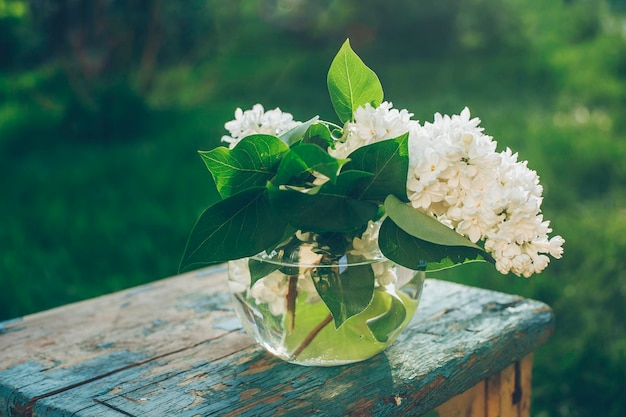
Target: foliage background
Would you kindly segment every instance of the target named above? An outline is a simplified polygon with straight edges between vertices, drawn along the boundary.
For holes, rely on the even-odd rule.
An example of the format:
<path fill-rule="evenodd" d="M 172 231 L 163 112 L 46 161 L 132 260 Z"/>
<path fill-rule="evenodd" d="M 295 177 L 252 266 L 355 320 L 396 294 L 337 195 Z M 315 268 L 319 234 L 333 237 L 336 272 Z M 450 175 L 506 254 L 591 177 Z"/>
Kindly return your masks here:
<path fill-rule="evenodd" d="M 626 256 L 626 8 L 620 0 L 448 0 L 416 2 L 408 0 L 239 0 L 133 1 L 75 0 L 0 0 L 0 321 L 175 274 L 187 235 L 199 214 L 216 194 L 196 150 L 218 146 L 224 122 L 231 119 L 235 107 L 249 108 L 259 101 L 269 108 L 279 106 L 303 121 L 316 114 L 334 121 L 324 79 L 330 61 L 345 37 L 380 77 L 388 99 L 398 108 L 410 108 L 420 121 L 432 120 L 433 112 L 459 113 L 466 104 L 503 148 L 511 147 L 540 174 L 545 190 L 544 215 L 566 240 L 565 257 L 531 280 L 500 275 L 485 265 L 472 265 L 433 276 L 539 299 L 553 306 L 558 321 L 554 337 L 535 356 L 533 407 L 534 416 L 626 416 Z"/>

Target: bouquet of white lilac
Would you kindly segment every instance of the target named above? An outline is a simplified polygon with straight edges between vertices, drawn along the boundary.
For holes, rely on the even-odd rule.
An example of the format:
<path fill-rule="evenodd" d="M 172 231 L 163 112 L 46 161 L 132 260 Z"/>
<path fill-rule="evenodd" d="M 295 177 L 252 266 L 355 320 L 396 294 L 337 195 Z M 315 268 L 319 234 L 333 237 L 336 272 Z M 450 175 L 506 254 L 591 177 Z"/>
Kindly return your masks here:
<path fill-rule="evenodd" d="M 332 104 L 341 123 L 335 124 L 315 117 L 305 122 L 294 121 L 292 115 L 277 109 L 266 111 L 260 103 L 249 110 L 236 109 L 234 119 L 224 125 L 231 134 L 222 138 L 229 146 L 199 152 L 214 180 L 221 199 L 203 213 L 192 231 L 182 260 L 181 269 L 224 262 L 285 249 L 294 235 L 302 242 L 314 234 L 317 247 L 313 252 L 323 257 L 333 245 L 343 245 L 348 252 L 372 259 L 380 256 L 412 270 L 431 271 L 475 261 L 493 262 L 498 271 L 529 277 L 544 270 L 551 257 L 560 258 L 564 241 L 560 236 L 548 237 L 551 228 L 541 215 L 542 189 L 537 174 L 509 148 L 498 153 L 495 140 L 484 134 L 478 118 L 471 118 L 468 108 L 453 116 L 435 114 L 433 122 L 419 123 L 408 110 L 393 109 L 391 102 L 383 101 L 383 90 L 376 74 L 363 63 L 346 41 L 331 64 L 328 74 L 328 87 Z M 391 279 L 377 273 L 365 295 L 338 280 L 313 280 L 317 291 L 332 313 L 337 327 L 371 303 L 373 289 Z M 259 297 L 289 293 L 286 284 L 268 293 L 258 288 L 251 292 Z M 362 297 L 359 307 L 346 314 L 341 304 L 351 304 L 351 297 Z M 288 299 L 285 305 L 269 305 L 276 311 L 290 310 Z M 252 284 L 268 273 L 256 274 L 251 264 Z"/>

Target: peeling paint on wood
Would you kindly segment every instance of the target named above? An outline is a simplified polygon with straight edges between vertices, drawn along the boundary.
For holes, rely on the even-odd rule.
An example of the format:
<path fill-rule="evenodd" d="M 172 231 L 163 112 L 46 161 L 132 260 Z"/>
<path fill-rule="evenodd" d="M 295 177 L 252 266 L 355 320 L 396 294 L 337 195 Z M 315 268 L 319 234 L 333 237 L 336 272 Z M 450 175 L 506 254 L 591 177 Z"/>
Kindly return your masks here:
<path fill-rule="evenodd" d="M 516 410 L 529 409 L 529 392 L 515 393 L 520 384 L 530 383 L 530 364 L 528 355 L 545 342 L 552 332 L 553 318 L 550 309 L 542 303 L 513 296 L 435 280 L 427 280 L 418 312 L 406 330 L 388 350 L 363 363 L 329 368 L 300 367 L 280 361 L 261 349 L 244 333 L 230 306 L 225 271 L 220 267 L 174 277 L 144 286 L 25 317 L 20 321 L 0 324 L 0 415 L 73 416 L 215 415 L 226 416 L 305 415 L 422 415 L 463 393 L 472 392 L 478 384 L 492 384 L 490 377 L 505 378 L 501 384 L 513 389 L 508 396 L 517 395 Z M 512 381 L 499 375 L 512 366 L 514 370 Z M 1 331 L 17 325 L 25 328 L 18 331 Z M 497 404 L 500 413 L 510 403 Z M 529 370 L 516 376 L 517 368 Z"/>
<path fill-rule="evenodd" d="M 11 332 L 15 332 L 20 331 L 26 329 L 26 326 L 22 325 L 22 318 L 20 317 L 21 318 L 17 318 L 0 322 L 0 335 Z"/>

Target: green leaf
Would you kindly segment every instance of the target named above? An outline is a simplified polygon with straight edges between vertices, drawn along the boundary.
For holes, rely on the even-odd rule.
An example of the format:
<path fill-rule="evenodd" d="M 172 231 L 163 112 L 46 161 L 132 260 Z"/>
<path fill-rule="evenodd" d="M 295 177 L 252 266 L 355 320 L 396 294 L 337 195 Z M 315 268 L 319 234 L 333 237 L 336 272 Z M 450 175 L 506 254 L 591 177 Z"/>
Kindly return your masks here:
<path fill-rule="evenodd" d="M 218 191 L 222 198 L 226 198 L 244 190 L 252 187 L 265 185 L 267 181 L 274 177 L 278 165 L 285 154 L 289 151 L 289 147 L 277 137 L 269 135 L 258 134 L 245 137 L 231 150 L 222 146 L 210 151 L 199 152 L 214 179 Z"/>
<path fill-rule="evenodd" d="M 193 228 L 188 240 L 180 267 L 181 271 L 194 267 L 219 263 L 254 255 L 271 246 L 276 244 L 282 237 L 287 224 L 275 211 L 268 198 L 266 188 L 262 187 L 255 187 L 220 201 L 211 206 L 204 211 Z"/>
<path fill-rule="evenodd" d="M 264 249 L 268 253 L 269 253 L 281 246 L 283 246 L 284 242 L 285 242 L 291 239 L 297 231 L 298 230 L 288 224 L 287 225 L 284 230 L 283 233 L 282 237 L 277 241 L 275 245 L 270 246 Z"/>
<path fill-rule="evenodd" d="M 355 188 L 357 183 L 368 178 L 372 178 L 374 174 L 367 172 L 355 170 L 342 171 L 337 178 L 336 183 L 333 188 L 333 192 L 340 194 L 348 195 L 350 191 Z"/>
<path fill-rule="evenodd" d="M 375 108 L 383 101 L 383 91 L 382 86 L 376 74 L 366 66 L 356 53 L 351 49 L 349 40 L 346 40 L 333 60 L 329 69 L 327 80 L 328 88 L 332 104 L 340 120 L 345 123 L 353 118 L 354 111 L 359 107 L 369 103 Z"/>
<path fill-rule="evenodd" d="M 357 198 L 362 199 L 383 202 L 388 195 L 392 194 L 399 198 L 407 199 L 406 185 L 409 162 L 408 147 L 408 133 L 397 138 L 378 142 L 357 149 L 348 156 L 350 162 L 344 166 L 343 171 L 346 172 L 353 169 L 371 173 L 372 177 L 359 181 L 351 194 Z"/>
<path fill-rule="evenodd" d="M 389 195 L 384 202 L 385 213 L 394 221 L 396 225 L 412 236 L 431 243 L 449 246 L 463 246 L 483 251 L 482 248 L 457 232 L 441 223 L 434 218 L 424 213 L 401 201 L 393 195 Z"/>
<path fill-rule="evenodd" d="M 248 261 L 248 266 L 250 273 L 251 277 L 250 288 L 259 280 L 265 277 L 271 273 L 281 268 L 281 265 L 277 263 L 265 262 L 250 258 Z"/>
<path fill-rule="evenodd" d="M 374 300 L 372 303 L 377 302 L 386 304 L 386 308 L 384 313 L 376 317 L 367 320 L 367 324 L 375 338 L 380 342 L 387 342 L 400 326 L 406 318 L 406 309 L 403 302 L 396 297 L 388 293 L 381 291 L 375 291 Z"/>
<path fill-rule="evenodd" d="M 280 135 L 280 139 L 287 144 L 290 145 L 302 139 L 307 131 L 309 130 L 312 125 L 318 125 L 319 116 L 316 116 L 311 119 L 299 125 Z"/>
<path fill-rule="evenodd" d="M 340 272 L 340 265 L 319 267 L 312 271 L 312 278 L 317 291 L 320 296 L 332 314 L 335 324 L 335 328 L 339 328 L 346 320 L 355 315 L 360 313 L 368 307 L 372 299 L 374 291 L 375 277 L 371 265 L 367 264 L 356 264 L 348 267 Z M 348 254 L 348 263 L 350 262 L 350 258 Z"/>
<path fill-rule="evenodd" d="M 317 145 L 305 143 L 301 143 L 293 146 L 283 159 L 280 164 L 273 182 L 276 185 L 288 184 L 293 185 L 305 185 L 300 181 L 303 177 L 308 180 L 314 171 L 321 173 L 330 179 L 330 182 L 335 182 L 339 169 L 348 160 L 342 160 L 334 158 Z"/>
<path fill-rule="evenodd" d="M 386 218 L 383 222 L 379 231 L 378 241 L 381 252 L 389 259 L 410 269 L 432 271 L 444 269 L 471 262 L 485 261 L 489 256 L 482 249 L 465 246 L 448 246 L 437 244 L 420 239 L 409 234 L 398 226 L 391 218 Z"/>
<path fill-rule="evenodd" d="M 353 199 L 344 195 L 334 194 L 323 189 L 313 195 L 298 191 L 269 186 L 269 196 L 272 204 L 283 218 L 292 226 L 303 231 L 324 232 L 348 232 L 359 228 L 367 224 L 368 220 L 374 217 L 378 207 L 375 203 Z"/>
<path fill-rule="evenodd" d="M 331 156 L 323 149 L 317 145 L 304 143 L 292 149 L 305 163 L 307 165 L 309 172 L 316 171 L 330 178 L 330 182 L 334 182 L 337 176 L 340 168 L 349 161 L 346 159 L 337 159 Z"/>
<path fill-rule="evenodd" d="M 294 235 L 296 231 L 289 227 L 284 230 L 290 235 L 280 238 L 280 243 L 273 247 L 264 249 L 267 254 L 272 253 L 271 259 L 262 259 L 262 260 L 251 258 L 247 261 L 251 277 L 250 288 L 260 279 L 265 277 L 274 271 L 278 270 L 287 275 L 299 275 L 299 266 L 298 266 L 301 241 L 297 239 Z"/>
<path fill-rule="evenodd" d="M 272 179 L 272 183 L 278 186 L 287 184 L 292 185 L 304 185 L 304 182 L 310 178 L 310 173 L 305 161 L 303 161 L 297 153 L 290 150 L 283 158 L 276 172 L 276 176 Z"/>
<path fill-rule="evenodd" d="M 334 141 L 328 126 L 321 123 L 312 124 L 303 137 L 302 142 L 307 143 L 314 144 L 319 146 L 323 149 L 333 145 Z"/>

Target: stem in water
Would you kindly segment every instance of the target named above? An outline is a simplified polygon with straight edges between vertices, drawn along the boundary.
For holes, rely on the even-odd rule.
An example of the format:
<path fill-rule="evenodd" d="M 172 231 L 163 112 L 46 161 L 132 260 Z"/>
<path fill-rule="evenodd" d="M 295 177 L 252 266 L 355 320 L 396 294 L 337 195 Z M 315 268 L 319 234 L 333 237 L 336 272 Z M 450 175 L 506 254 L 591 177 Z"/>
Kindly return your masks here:
<path fill-rule="evenodd" d="M 310 345 L 310 344 L 314 339 L 323 329 L 327 325 L 332 322 L 333 318 L 331 314 L 329 313 L 326 318 L 315 327 L 307 336 L 291 355 L 290 360 L 295 360 L 306 347 Z"/>
<path fill-rule="evenodd" d="M 287 305 L 287 313 L 289 321 L 288 327 L 290 332 L 293 333 L 295 328 L 296 301 L 298 295 L 297 290 L 298 274 L 289 276 L 288 290 L 286 299 Z"/>

